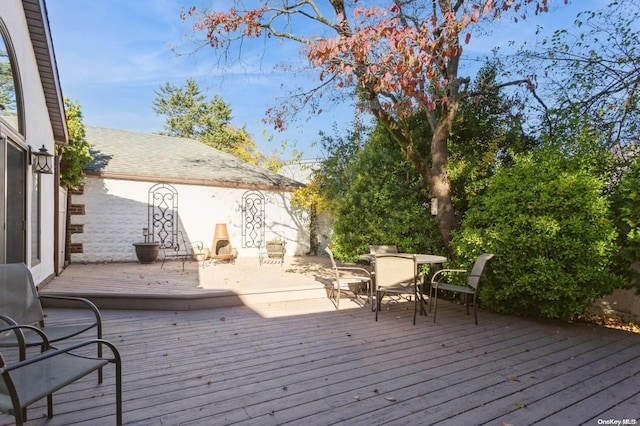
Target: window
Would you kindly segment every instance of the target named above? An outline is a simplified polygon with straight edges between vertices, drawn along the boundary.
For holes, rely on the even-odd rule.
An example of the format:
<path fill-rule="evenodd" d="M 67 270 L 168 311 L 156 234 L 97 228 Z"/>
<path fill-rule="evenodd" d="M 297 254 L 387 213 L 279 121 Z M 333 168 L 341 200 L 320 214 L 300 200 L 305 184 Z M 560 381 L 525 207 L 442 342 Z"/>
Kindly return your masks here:
<path fill-rule="evenodd" d="M 18 263 L 27 261 L 27 227 L 32 224 L 27 222 L 27 185 L 28 181 L 27 170 L 27 152 L 24 138 L 23 111 L 20 80 L 13 47 L 8 36 L 8 32 L 4 23 L 0 19 L 0 263 Z M 40 243 L 34 250 L 40 250 Z M 39 213 L 35 220 L 39 221 Z M 36 239 L 40 233 L 36 231 Z"/>
<path fill-rule="evenodd" d="M 18 132 L 24 135 L 22 123 L 22 110 L 21 99 L 19 89 L 19 84 L 17 66 L 12 60 L 15 56 L 5 25 L 1 20 L 0 23 L 0 116 L 12 127 Z"/>

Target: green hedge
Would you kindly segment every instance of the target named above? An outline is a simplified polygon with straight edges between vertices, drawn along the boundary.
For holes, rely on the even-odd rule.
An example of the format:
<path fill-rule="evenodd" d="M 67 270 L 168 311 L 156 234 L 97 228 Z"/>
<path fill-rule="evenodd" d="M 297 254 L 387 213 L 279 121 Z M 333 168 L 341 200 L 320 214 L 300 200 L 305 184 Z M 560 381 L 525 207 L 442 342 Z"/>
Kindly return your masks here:
<path fill-rule="evenodd" d="M 453 245 L 459 257 L 468 265 L 482 251 L 496 254 L 480 292 L 482 307 L 498 312 L 570 320 L 582 312 L 589 302 L 622 286 L 622 278 L 612 273 L 612 257 L 615 250 L 616 231 L 609 217 L 608 200 L 603 196 L 604 182 L 581 167 L 580 162 L 563 157 L 559 151 L 547 148 L 530 155 L 517 157 L 513 167 L 501 169 L 492 177 L 486 194 L 473 200 L 459 231 L 455 236 Z"/>

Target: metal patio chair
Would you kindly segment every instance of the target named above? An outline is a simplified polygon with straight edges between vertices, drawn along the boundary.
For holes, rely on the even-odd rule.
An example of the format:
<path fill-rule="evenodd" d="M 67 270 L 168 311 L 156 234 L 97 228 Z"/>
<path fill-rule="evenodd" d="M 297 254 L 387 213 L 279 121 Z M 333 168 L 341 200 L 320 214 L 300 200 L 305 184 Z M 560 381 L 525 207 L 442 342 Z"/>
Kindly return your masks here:
<path fill-rule="evenodd" d="M 115 364 L 116 408 L 116 425 L 122 425 L 122 382 L 121 359 L 118 351 L 114 345 L 107 341 L 100 339 L 78 342 L 64 348 L 52 348 L 46 334 L 36 327 L 25 325 L 13 325 L 0 329 L 0 333 L 8 333 L 15 334 L 16 340 L 20 342 L 21 347 L 25 345 L 26 336 L 25 331 L 41 340 L 42 350 L 40 354 L 12 363 L 7 363 L 4 356 L 0 353 L 0 411 L 14 416 L 17 426 L 21 426 L 27 419 L 27 407 L 32 404 L 46 397 L 47 401 L 47 415 L 50 420 L 53 416 L 53 393 L 62 388 L 97 370 L 101 371 L 103 367 L 110 363 Z M 91 357 L 86 355 L 82 349 L 90 345 L 107 346 L 111 353 L 111 357 Z"/>
<path fill-rule="evenodd" d="M 416 325 L 417 304 L 421 302 L 422 298 L 419 292 L 418 281 L 418 274 L 416 256 L 407 254 L 395 254 L 390 253 L 376 255 L 375 262 L 376 298 L 376 307 L 375 320 L 377 321 L 383 298 L 387 296 L 393 296 L 396 298 L 411 300 L 413 298 L 414 305 L 413 324 Z"/>
<path fill-rule="evenodd" d="M 475 324 L 478 325 L 477 316 L 477 300 L 480 278 L 488 261 L 494 257 L 494 254 L 482 253 L 476 260 L 471 271 L 468 276 L 466 285 L 450 284 L 449 279 L 469 273 L 467 270 L 459 269 L 443 269 L 438 271 L 432 276 L 429 303 L 429 311 L 431 311 L 431 300 L 434 299 L 434 324 L 436 320 L 437 308 L 438 290 L 444 290 L 465 295 L 465 303 L 467 315 L 469 315 L 469 298 L 473 296 L 473 303 Z"/>
<path fill-rule="evenodd" d="M 331 261 L 333 270 L 336 278 L 332 281 L 332 285 L 329 297 L 335 300 L 336 308 L 339 309 L 341 294 L 344 291 L 350 291 L 356 298 L 359 293 L 363 285 L 367 285 L 367 291 L 369 295 L 368 301 L 371 301 L 371 274 L 364 268 L 352 266 L 337 266 L 332 252 L 328 247 L 324 249 L 329 256 Z"/>
<path fill-rule="evenodd" d="M 69 296 L 39 296 L 30 271 L 24 263 L 15 263 L 13 264 L 0 264 L 0 327 L 15 325 L 32 325 L 44 330 L 50 343 L 55 343 L 68 339 L 95 328 L 95 338 L 102 339 L 102 319 L 97 306 L 87 299 Z M 43 309 L 41 303 L 41 299 L 62 300 L 75 306 L 87 308 L 91 315 L 87 315 L 87 321 L 74 324 L 45 324 Z M 25 340 L 22 345 L 14 332 L 0 333 L 0 347 L 19 347 L 21 360 L 26 359 L 26 348 L 33 346 L 42 346 L 43 342 L 39 335 L 30 331 L 23 334 Z M 97 356 L 102 357 L 102 347 L 98 344 L 97 351 Z M 103 382 L 101 368 L 98 374 L 99 383 Z"/>

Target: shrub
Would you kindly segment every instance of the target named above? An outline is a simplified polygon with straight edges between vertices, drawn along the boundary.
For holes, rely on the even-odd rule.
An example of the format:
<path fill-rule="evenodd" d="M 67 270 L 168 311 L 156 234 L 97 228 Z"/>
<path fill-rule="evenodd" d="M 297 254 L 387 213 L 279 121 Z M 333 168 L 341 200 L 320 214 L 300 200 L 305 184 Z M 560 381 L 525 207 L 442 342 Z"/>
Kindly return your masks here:
<path fill-rule="evenodd" d="M 619 273 L 624 275 L 629 283 L 634 285 L 637 292 L 640 292 L 640 284 L 638 266 L 640 259 L 640 157 L 636 157 L 633 163 L 627 170 L 619 184 L 615 188 L 611 197 L 613 214 L 619 237 L 618 242 L 620 249 L 616 256 L 616 266 Z"/>
<path fill-rule="evenodd" d="M 578 160 L 564 157 L 558 150 L 546 148 L 533 154 L 517 157 L 512 168 L 503 168 L 492 177 L 486 194 L 473 200 L 459 231 L 454 238 L 454 248 L 462 260 L 469 263 L 482 251 L 496 254 L 489 268 L 491 272 L 481 287 L 480 298 L 484 307 L 497 312 L 537 316 L 569 320 L 581 313 L 589 302 L 621 286 L 621 278 L 611 272 L 616 233 L 612 223 L 608 218 L 609 208 L 606 198 L 602 195 L 604 183 L 581 166 Z"/>

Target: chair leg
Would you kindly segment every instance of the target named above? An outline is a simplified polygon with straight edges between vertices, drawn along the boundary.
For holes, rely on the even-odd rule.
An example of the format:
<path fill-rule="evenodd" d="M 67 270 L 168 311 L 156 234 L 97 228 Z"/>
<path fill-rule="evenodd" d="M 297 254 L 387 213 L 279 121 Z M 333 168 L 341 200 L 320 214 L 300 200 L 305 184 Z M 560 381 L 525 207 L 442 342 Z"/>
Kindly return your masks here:
<path fill-rule="evenodd" d="M 372 277 L 370 283 L 370 290 L 371 306 L 373 312 L 377 309 L 377 290 L 375 287 L 374 277 Z"/>
<path fill-rule="evenodd" d="M 375 321 L 379 320 L 378 319 L 378 313 L 380 309 L 381 301 L 380 292 L 376 291 L 376 302 L 375 317 Z"/>
<path fill-rule="evenodd" d="M 437 287 L 434 287 L 434 317 L 433 319 L 434 323 L 436 322 L 437 308 L 438 292 Z"/>
<path fill-rule="evenodd" d="M 49 419 L 53 418 L 53 398 L 52 394 L 48 394 L 50 395 L 47 395 L 47 416 Z M 26 421 L 26 417 L 25 415 L 25 419 Z"/>
<path fill-rule="evenodd" d="M 420 305 L 422 309 L 422 305 L 421 298 L 419 299 L 419 296 L 417 290 L 414 296 L 414 306 L 413 323 L 414 327 L 416 324 L 416 320 L 418 305 L 420 299 Z"/>
<path fill-rule="evenodd" d="M 475 325 L 478 325 L 477 314 L 477 301 L 476 297 L 477 295 L 477 291 L 476 292 L 473 296 L 473 301 L 474 315 Z"/>
<path fill-rule="evenodd" d="M 115 366 L 116 394 L 116 426 L 123 426 L 122 389 L 122 369 L 121 360 L 118 355 L 115 362 Z"/>
<path fill-rule="evenodd" d="M 469 317 L 469 294 L 465 294 L 465 302 L 466 312 Z"/>
<path fill-rule="evenodd" d="M 431 285 L 431 282 L 429 285 L 429 298 L 428 311 L 430 314 L 431 310 L 431 302 L 433 298 L 436 291 L 437 291 L 434 286 Z"/>

